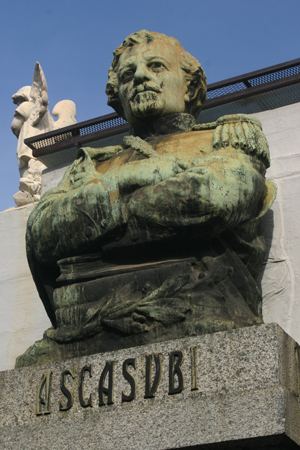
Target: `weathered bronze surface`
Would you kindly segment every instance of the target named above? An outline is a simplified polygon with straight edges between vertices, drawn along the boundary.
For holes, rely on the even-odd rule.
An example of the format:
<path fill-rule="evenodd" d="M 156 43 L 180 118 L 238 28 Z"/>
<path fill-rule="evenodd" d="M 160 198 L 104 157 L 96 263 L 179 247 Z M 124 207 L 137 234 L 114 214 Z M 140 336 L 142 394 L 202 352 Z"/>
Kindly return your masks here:
<path fill-rule="evenodd" d="M 181 337 L 231 329 L 261 323 L 261 297 L 255 279 L 265 254 L 265 242 L 259 231 L 259 221 L 272 204 L 276 188 L 264 177 L 269 161 L 268 145 L 258 120 L 243 114 L 224 116 L 214 123 L 194 125 L 206 95 L 206 77 L 199 63 L 183 49 L 176 39 L 143 30 L 128 37 L 115 52 L 107 85 L 108 103 L 132 124 L 132 135 L 125 137 L 123 146 L 81 149 L 76 160 L 67 171 L 59 186 L 47 192 L 29 217 L 27 235 L 27 254 L 33 277 L 54 327 L 45 332 L 43 340 L 36 343 L 17 360 L 17 367 L 75 356 Z"/>

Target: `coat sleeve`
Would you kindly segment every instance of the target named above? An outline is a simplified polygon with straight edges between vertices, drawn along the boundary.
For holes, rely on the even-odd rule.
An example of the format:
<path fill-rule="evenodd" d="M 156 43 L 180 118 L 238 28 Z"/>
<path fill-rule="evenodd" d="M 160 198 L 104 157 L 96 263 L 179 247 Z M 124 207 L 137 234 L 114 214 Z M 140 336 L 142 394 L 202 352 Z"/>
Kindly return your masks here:
<path fill-rule="evenodd" d="M 27 226 L 26 243 L 27 259 L 37 288 L 51 322 L 55 327 L 56 323 L 53 301 L 53 291 L 57 286 L 56 279 L 60 275 L 56 262 L 63 258 L 79 254 L 91 246 L 93 242 L 111 229 L 115 227 L 120 218 L 119 212 L 120 208 L 117 194 L 116 177 L 112 176 L 105 181 L 99 177 L 89 151 L 81 149 L 77 159 L 67 170 L 61 182 L 57 187 L 46 192 L 30 215 Z"/>
<path fill-rule="evenodd" d="M 226 229 L 233 228 L 243 222 L 254 218 L 258 215 L 261 201 L 265 187 L 265 166 L 254 156 L 247 155 L 241 150 L 228 147 L 213 152 L 209 155 L 197 158 L 189 169 L 182 172 L 153 186 L 147 186 L 133 193 L 127 203 L 129 228 L 131 222 L 134 229 L 141 227 L 147 230 L 147 235 L 151 236 L 153 230 L 160 228 L 162 233 L 172 232 L 179 228 L 193 229 L 197 228 L 197 231 L 211 236 L 219 233 Z"/>

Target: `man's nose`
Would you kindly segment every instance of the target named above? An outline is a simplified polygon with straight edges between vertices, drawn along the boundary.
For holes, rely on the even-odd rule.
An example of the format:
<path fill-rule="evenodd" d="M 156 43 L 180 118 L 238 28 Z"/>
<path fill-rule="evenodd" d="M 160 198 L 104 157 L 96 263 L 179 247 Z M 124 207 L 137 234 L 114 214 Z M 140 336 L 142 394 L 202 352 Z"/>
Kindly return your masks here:
<path fill-rule="evenodd" d="M 146 64 L 139 64 L 136 69 L 134 76 L 134 83 L 137 84 L 142 83 L 151 79 L 151 74 L 150 70 L 147 66 Z"/>

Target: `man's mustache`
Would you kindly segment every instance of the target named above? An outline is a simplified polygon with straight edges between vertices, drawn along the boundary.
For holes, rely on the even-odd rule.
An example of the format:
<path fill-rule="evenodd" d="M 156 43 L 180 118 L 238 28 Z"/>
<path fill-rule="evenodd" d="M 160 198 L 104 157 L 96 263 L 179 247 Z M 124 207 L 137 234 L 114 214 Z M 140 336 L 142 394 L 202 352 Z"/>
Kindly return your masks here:
<path fill-rule="evenodd" d="M 162 91 L 162 90 L 159 86 L 146 83 L 142 84 L 144 85 L 140 85 L 136 87 L 130 97 L 130 100 L 134 100 L 132 99 L 139 93 L 147 91 L 152 91 L 157 93 L 161 93 Z"/>

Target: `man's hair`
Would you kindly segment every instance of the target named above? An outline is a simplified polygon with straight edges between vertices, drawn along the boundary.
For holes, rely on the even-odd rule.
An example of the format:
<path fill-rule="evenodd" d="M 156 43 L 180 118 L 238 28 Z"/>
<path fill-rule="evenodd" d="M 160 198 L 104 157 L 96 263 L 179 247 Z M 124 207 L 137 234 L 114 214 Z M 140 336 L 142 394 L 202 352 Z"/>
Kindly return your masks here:
<path fill-rule="evenodd" d="M 118 65 L 120 57 L 125 50 L 135 45 L 154 41 L 155 39 L 160 40 L 167 40 L 169 44 L 173 46 L 180 51 L 179 61 L 181 69 L 185 72 L 185 77 L 188 82 L 189 90 L 191 94 L 191 100 L 188 104 L 189 113 L 197 118 L 202 106 L 206 99 L 207 83 L 206 76 L 199 62 L 189 53 L 185 51 L 177 39 L 155 32 L 149 32 L 146 30 L 141 30 L 128 36 L 124 41 L 113 53 L 114 57 L 108 73 L 108 81 L 106 87 L 106 93 L 108 97 L 108 101 L 107 104 L 113 108 L 121 116 L 125 118 L 123 109 L 118 94 Z"/>

